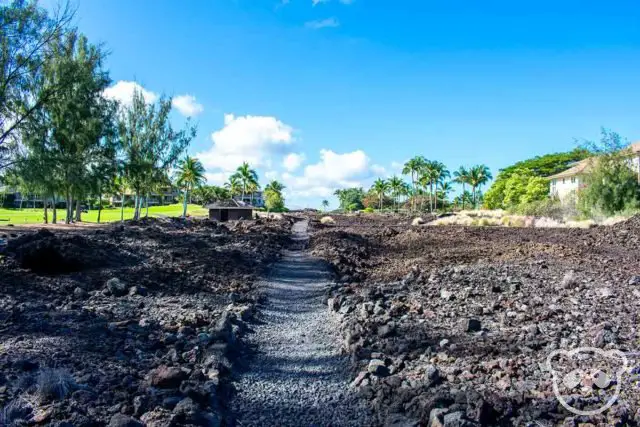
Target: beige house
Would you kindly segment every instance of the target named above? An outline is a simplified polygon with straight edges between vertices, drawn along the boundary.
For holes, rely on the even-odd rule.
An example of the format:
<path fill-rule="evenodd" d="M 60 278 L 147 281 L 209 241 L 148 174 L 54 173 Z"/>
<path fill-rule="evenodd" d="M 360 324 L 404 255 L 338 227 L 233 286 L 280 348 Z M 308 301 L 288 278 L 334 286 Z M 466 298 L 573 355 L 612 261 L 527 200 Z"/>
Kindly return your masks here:
<path fill-rule="evenodd" d="M 571 168 L 559 173 L 548 177 L 550 181 L 550 195 L 557 197 L 561 200 L 564 201 L 575 195 L 579 189 L 584 187 L 584 176 L 588 174 L 591 163 L 591 159 L 585 159 L 574 164 Z M 628 146 L 633 154 L 629 160 L 629 165 L 636 173 L 640 183 L 640 140 Z"/>

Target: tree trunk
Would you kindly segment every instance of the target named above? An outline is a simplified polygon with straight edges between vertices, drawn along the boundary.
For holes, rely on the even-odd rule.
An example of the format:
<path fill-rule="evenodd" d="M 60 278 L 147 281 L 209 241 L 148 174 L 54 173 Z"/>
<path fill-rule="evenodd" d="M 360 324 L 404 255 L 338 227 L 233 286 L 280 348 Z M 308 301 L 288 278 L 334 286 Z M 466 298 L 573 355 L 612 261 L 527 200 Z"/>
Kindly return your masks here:
<path fill-rule="evenodd" d="M 147 217 L 148 219 L 149 213 L 149 194 L 147 193 L 145 197 L 145 201 L 146 209 L 145 217 Z"/>
<path fill-rule="evenodd" d="M 124 220 L 124 204 L 125 194 L 123 191 L 121 194 L 121 222 L 125 221 Z"/>
<path fill-rule="evenodd" d="M 432 181 L 430 182 L 429 183 L 429 212 L 433 213 L 433 181 Z"/>
<path fill-rule="evenodd" d="M 67 191 L 66 210 L 66 215 L 65 222 L 68 224 L 72 222 L 72 197 L 69 191 Z"/>
<path fill-rule="evenodd" d="M 418 192 L 417 191 L 417 185 L 418 185 L 414 180 L 414 185 L 412 201 L 412 208 L 414 212 L 418 210 L 417 201 Z M 417 175 L 416 178 L 417 180 Z"/>
<path fill-rule="evenodd" d="M 53 195 L 52 214 L 52 219 L 51 223 L 54 224 L 58 223 L 57 222 L 57 209 L 56 205 L 57 199 L 55 193 Z"/>
<path fill-rule="evenodd" d="M 139 191 L 136 191 L 134 198 L 134 215 L 133 219 L 136 220 L 140 219 L 139 218 L 139 208 L 140 208 L 139 204 L 140 200 Z"/>
<path fill-rule="evenodd" d="M 101 218 L 102 204 L 102 200 L 101 193 L 100 191 L 99 198 L 99 204 L 98 209 L 97 222 L 99 225 Z"/>
<path fill-rule="evenodd" d="M 76 211 L 75 218 L 77 222 L 81 222 L 81 215 L 82 211 L 81 206 L 81 200 L 79 199 L 77 200 L 76 201 Z"/>
<path fill-rule="evenodd" d="M 437 200 L 438 196 L 437 191 L 437 180 L 435 183 L 435 190 L 434 207 L 434 208 L 437 213 Z"/>
<path fill-rule="evenodd" d="M 462 184 L 463 189 L 462 198 L 462 208 L 464 211 L 465 207 L 465 198 L 464 196 L 466 191 L 466 187 L 464 181 Z"/>
<path fill-rule="evenodd" d="M 46 200 L 44 200 L 44 214 L 43 221 L 44 219 L 44 224 L 48 224 L 48 201 Z"/>
<path fill-rule="evenodd" d="M 188 188 L 185 188 L 184 192 L 183 209 L 183 218 L 186 218 L 187 212 L 187 208 L 188 192 Z"/>

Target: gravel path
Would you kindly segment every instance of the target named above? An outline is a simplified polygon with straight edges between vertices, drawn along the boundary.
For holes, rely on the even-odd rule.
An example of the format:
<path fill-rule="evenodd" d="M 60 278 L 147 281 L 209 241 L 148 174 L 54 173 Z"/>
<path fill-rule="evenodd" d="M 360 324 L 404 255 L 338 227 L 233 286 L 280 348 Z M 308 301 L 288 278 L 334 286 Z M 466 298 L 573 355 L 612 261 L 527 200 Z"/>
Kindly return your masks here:
<path fill-rule="evenodd" d="M 232 408 L 239 426 L 367 426 L 371 424 L 368 411 L 348 387 L 349 379 L 348 358 L 341 355 L 337 322 L 329 313 L 322 301 L 326 286 L 331 283 L 331 274 L 326 264 L 309 256 L 304 248 L 308 240 L 306 220 L 293 225 L 293 246 L 300 249 L 286 251 L 282 260 L 273 267 L 269 280 L 262 284 L 268 300 L 261 309 L 253 332 L 247 336 L 250 347 L 256 349 L 247 369 L 236 384 L 237 393 L 232 402 Z"/>

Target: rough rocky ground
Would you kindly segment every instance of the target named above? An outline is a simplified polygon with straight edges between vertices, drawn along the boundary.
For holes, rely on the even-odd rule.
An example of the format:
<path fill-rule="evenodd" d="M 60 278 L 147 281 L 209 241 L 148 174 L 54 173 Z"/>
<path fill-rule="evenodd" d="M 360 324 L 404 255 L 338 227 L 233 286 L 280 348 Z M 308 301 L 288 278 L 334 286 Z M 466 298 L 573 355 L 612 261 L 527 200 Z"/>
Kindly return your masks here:
<path fill-rule="evenodd" d="M 342 354 L 336 317 L 327 311 L 322 300 L 333 275 L 325 262 L 310 257 L 305 250 L 308 237 L 306 232 L 307 221 L 295 223 L 293 228 L 294 250 L 286 251 L 284 257 L 272 267 L 268 280 L 261 284 L 264 296 L 253 330 L 247 337 L 248 345 L 254 350 L 244 374 L 235 385 L 237 391 L 232 403 L 238 426 L 360 426 L 371 425 L 371 419 L 367 409 L 349 387 L 349 359 Z"/>
<path fill-rule="evenodd" d="M 588 230 L 461 227 L 411 227 L 403 218 L 395 223 L 387 218 L 376 226 L 373 215 L 362 221 L 353 217 L 336 217 L 336 227 L 315 226 L 310 244 L 315 254 L 330 261 L 341 281 L 328 294 L 329 309 L 342 315 L 343 346 L 352 355 L 353 385 L 368 402 L 377 417 L 376 424 L 446 426 L 519 425 L 637 425 L 640 421 L 640 399 L 638 357 L 640 338 L 637 324 L 640 296 L 640 217 L 608 228 L 598 227 Z M 593 415 L 575 415 L 560 404 L 554 393 L 554 380 L 558 385 L 559 393 L 572 408 L 583 411 L 599 409 L 620 385 L 621 394 L 609 410 Z M 590 355 L 559 353 L 548 367 L 546 358 L 555 350 L 573 350 L 587 346 L 602 352 Z M 626 354 L 629 369 L 624 369 L 618 350 Z M 578 381 L 566 381 L 566 374 L 579 372 Z"/>
<path fill-rule="evenodd" d="M 162 219 L 131 222 L 90 229 L 63 231 L 22 231 L 15 229 L 0 236 L 8 241 L 0 258 L 0 425 L 121 426 L 219 425 L 227 422 L 228 378 L 234 367 L 242 336 L 257 299 L 254 284 L 288 242 L 290 222 L 245 221 L 221 225 L 210 221 Z"/>

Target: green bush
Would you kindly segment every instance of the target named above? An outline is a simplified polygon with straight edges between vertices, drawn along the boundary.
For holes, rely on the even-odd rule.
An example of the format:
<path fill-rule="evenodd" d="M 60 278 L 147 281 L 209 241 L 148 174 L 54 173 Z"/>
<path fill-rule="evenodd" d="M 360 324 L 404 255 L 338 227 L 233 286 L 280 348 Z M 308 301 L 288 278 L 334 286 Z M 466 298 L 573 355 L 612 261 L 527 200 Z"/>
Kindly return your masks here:
<path fill-rule="evenodd" d="M 363 208 L 362 212 L 367 213 L 374 213 L 375 211 L 373 207 L 368 207 L 364 209 Z"/>
<path fill-rule="evenodd" d="M 584 190 L 579 193 L 579 206 L 582 213 L 590 218 L 599 213 L 608 217 L 622 212 L 636 209 L 640 206 L 639 190 L 637 176 L 627 165 L 625 161 L 612 156 L 599 156 L 597 163 L 592 172 L 586 177 Z"/>
<path fill-rule="evenodd" d="M 542 217 L 550 217 L 556 219 L 561 219 L 571 213 L 570 206 L 563 206 L 561 202 L 556 198 L 548 198 L 541 200 L 537 200 L 526 203 L 522 203 L 509 210 L 512 212 L 519 215 Z"/>

